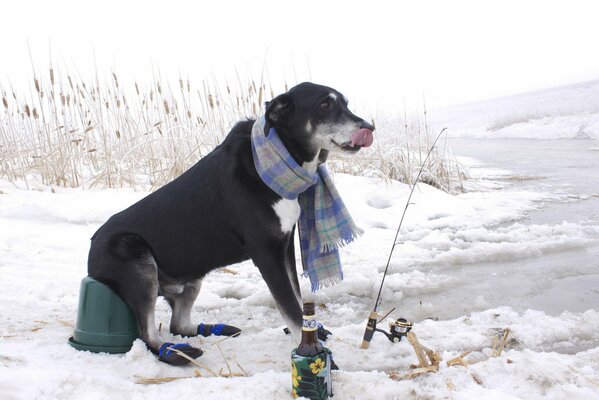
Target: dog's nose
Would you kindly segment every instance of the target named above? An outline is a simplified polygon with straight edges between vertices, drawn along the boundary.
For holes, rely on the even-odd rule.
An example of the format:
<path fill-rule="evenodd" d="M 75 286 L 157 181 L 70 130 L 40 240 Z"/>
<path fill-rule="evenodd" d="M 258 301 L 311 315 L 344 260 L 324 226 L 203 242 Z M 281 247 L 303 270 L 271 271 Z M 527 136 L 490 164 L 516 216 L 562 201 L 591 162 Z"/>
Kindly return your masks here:
<path fill-rule="evenodd" d="M 373 131 L 375 130 L 375 126 L 372 124 L 366 121 L 362 120 L 360 125 L 360 129 L 367 129 L 371 131 Z"/>

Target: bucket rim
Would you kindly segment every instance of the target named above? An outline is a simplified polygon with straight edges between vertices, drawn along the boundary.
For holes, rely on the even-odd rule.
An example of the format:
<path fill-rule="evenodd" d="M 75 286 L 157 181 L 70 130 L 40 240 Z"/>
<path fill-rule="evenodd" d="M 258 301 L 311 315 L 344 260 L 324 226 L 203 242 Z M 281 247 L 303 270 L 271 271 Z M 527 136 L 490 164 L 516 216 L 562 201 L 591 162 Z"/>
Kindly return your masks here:
<path fill-rule="evenodd" d="M 84 351 L 88 351 L 96 353 L 108 353 L 112 354 L 119 353 L 126 353 L 132 348 L 132 344 L 127 346 L 100 346 L 80 343 L 76 341 L 71 336 L 68 340 L 69 345 L 77 350 Z"/>

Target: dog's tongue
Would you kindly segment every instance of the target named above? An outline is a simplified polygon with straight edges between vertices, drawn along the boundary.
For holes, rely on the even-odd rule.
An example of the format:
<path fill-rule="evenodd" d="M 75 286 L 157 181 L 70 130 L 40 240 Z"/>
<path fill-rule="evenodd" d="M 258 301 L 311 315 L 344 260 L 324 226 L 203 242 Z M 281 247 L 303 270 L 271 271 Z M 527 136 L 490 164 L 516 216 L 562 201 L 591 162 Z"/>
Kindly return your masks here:
<path fill-rule="evenodd" d="M 362 128 L 352 133 L 351 138 L 352 148 L 355 144 L 363 147 L 369 147 L 373 142 L 373 135 L 372 131 L 368 129 Z"/>

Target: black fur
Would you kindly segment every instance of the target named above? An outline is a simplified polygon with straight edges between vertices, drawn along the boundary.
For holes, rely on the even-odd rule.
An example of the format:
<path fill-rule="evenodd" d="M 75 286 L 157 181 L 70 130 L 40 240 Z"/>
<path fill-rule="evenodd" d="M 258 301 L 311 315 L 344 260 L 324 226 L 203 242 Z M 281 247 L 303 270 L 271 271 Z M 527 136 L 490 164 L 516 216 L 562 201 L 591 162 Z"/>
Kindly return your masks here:
<path fill-rule="evenodd" d="M 88 261 L 88 272 L 90 276 L 110 286 L 133 310 L 136 316 L 141 337 L 152 351 L 156 352 L 163 343 L 156 330 L 153 315 L 156 297 L 164 295 L 173 309 L 171 332 L 192 337 L 196 325 L 190 324 L 189 315 L 203 277 L 214 269 L 243 261 L 251 258 L 260 271 L 282 313 L 297 326 L 302 322 L 301 304 L 293 292 L 300 293 L 295 264 L 293 232 L 284 232 L 272 205 L 282 199 L 262 182 L 254 167 L 250 138 L 253 120 L 238 122 L 222 143 L 178 178 L 108 220 L 93 236 Z M 359 147 L 344 147 L 335 141 L 330 144 L 319 135 L 323 126 L 332 126 L 374 129 L 371 125 L 350 112 L 342 94 L 331 88 L 304 82 L 269 102 L 266 111 L 267 128 L 274 126 L 290 153 L 300 165 L 314 160 L 317 155 L 323 163 L 329 150 L 356 151 Z M 291 280 L 286 269 L 293 271 Z"/>

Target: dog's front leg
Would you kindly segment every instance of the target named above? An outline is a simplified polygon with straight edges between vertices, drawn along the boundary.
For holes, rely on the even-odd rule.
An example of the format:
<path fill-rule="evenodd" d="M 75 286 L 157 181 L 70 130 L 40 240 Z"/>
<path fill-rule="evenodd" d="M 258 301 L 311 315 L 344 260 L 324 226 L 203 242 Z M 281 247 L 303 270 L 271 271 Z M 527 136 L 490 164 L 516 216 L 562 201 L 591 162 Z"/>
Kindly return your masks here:
<path fill-rule="evenodd" d="M 278 307 L 290 328 L 293 327 L 295 331 L 301 330 L 302 318 L 301 295 L 297 276 L 295 266 L 293 235 L 289 235 L 283 240 L 272 240 L 255 247 L 257 250 L 251 255 L 254 262 L 260 271 L 269 289 L 273 296 Z"/>

